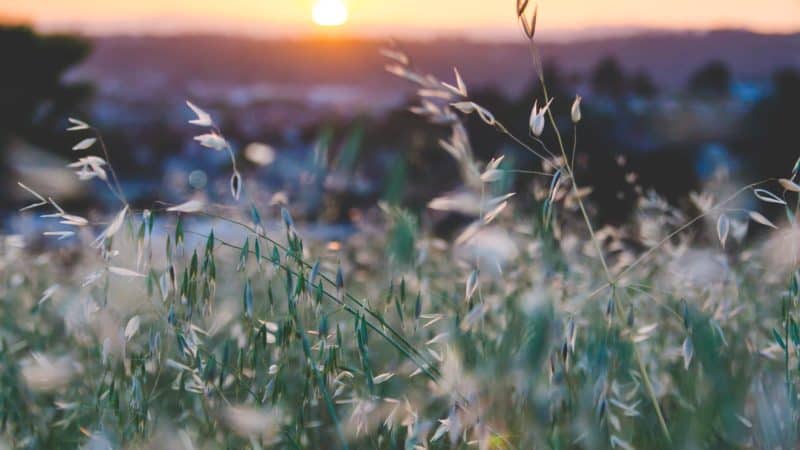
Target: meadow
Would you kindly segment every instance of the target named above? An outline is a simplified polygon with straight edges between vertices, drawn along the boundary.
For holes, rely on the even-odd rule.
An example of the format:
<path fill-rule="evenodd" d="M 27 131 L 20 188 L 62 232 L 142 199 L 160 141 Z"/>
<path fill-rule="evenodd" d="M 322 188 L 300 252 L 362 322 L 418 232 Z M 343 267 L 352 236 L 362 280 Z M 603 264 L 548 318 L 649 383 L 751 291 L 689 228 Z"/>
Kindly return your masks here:
<path fill-rule="evenodd" d="M 427 220 L 394 203 L 377 203 L 353 236 L 340 242 L 316 239 L 292 215 L 291 198 L 250 191 L 248 178 L 237 167 L 238 153 L 210 113 L 188 101 L 196 145 L 231 156 L 228 202 L 222 205 L 197 196 L 179 204 L 131 205 L 113 168 L 114 150 L 104 143 L 102 131 L 77 118 L 69 119 L 75 160 L 66 170 L 117 198 L 118 209 L 106 215 L 70 213 L 58 199 L 19 183 L 32 203 L 18 214 L 41 216 L 48 225 L 44 245 L 32 245 L 20 236 L 4 236 L 0 246 L 0 448 L 174 449 L 261 448 L 314 449 L 788 449 L 798 447 L 798 379 L 800 372 L 798 225 L 800 162 L 769 179 L 739 187 L 723 173 L 679 208 L 628 178 L 638 195 L 635 212 L 625 224 L 597 226 L 591 188 L 573 172 L 582 119 L 581 98 L 550 98 L 536 43 L 537 7 L 520 0 L 516 10 L 543 91 L 528 117 L 499 117 L 471 99 L 468 81 L 456 69 L 450 81 L 426 74 L 400 47 L 385 48 L 387 72 L 416 86 L 420 98 L 411 111 L 450 131 L 440 148 L 452 157 L 458 170 L 441 176 L 460 180 L 461 188 L 430 199 L 429 215 L 457 212 L 471 220 L 450 239 L 436 235 Z M 541 170 L 520 170 L 500 154 L 488 161 L 476 161 L 465 121 L 478 121 L 540 160 Z M 522 176 L 535 204 L 522 204 L 508 181 Z M 528 135 L 512 134 L 510 122 L 527 123 Z M 759 201 L 759 211 L 745 208 L 747 198 Z M 549 109 L 560 102 L 563 117 Z M 320 169 L 328 154 L 320 151 Z"/>

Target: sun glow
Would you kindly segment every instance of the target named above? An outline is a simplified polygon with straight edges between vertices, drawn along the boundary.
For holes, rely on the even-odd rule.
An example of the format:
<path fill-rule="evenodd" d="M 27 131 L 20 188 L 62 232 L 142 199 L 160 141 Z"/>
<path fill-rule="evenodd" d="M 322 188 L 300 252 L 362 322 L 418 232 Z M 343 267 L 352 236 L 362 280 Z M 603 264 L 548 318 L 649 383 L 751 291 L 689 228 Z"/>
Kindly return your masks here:
<path fill-rule="evenodd" d="M 312 19 L 317 25 L 330 27 L 343 25 L 348 20 L 348 12 L 346 7 L 342 0 L 318 0 L 312 10 Z"/>

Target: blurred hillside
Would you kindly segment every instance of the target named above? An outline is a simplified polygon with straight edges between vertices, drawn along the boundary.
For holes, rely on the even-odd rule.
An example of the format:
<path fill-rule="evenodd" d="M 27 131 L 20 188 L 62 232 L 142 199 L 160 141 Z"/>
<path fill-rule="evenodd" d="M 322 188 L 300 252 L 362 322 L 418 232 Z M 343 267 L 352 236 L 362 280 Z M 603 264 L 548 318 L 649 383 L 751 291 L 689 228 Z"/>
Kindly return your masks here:
<path fill-rule="evenodd" d="M 414 93 L 409 86 L 384 71 L 386 62 L 379 52 L 384 43 L 374 41 L 318 40 L 258 40 L 222 36 L 120 37 L 92 38 L 92 53 L 85 62 L 71 59 L 72 70 L 50 71 L 62 86 L 94 86 L 91 101 L 76 101 L 31 135 L 21 123 L 13 126 L 3 150 L 9 187 L 23 175 L 28 179 L 32 152 L 45 152 L 71 159 L 70 144 L 56 137 L 45 141 L 37 137 L 63 135 L 67 115 L 81 117 L 101 129 L 112 151 L 112 160 L 132 197 L 142 201 L 183 199 L 197 189 L 227 191 L 228 160 L 195 145 L 184 101 L 189 98 L 211 111 L 219 120 L 227 137 L 241 151 L 254 142 L 268 144 L 277 150 L 278 160 L 271 166 L 246 165 L 249 175 L 268 191 L 301 192 L 307 200 L 309 218 L 346 222 L 351 210 L 386 197 L 421 209 L 432 196 L 457 186 L 457 177 L 440 176 L 456 169 L 437 143 L 444 131 L 407 111 Z M 549 83 L 558 101 L 556 110 L 564 119 L 575 92 L 585 96 L 585 118 L 579 134 L 578 170 L 584 182 L 593 185 L 602 220 L 620 220 L 630 209 L 634 189 L 654 188 L 677 201 L 722 170 L 739 179 L 773 177 L 795 161 L 797 149 L 793 142 L 795 107 L 800 101 L 800 35 L 763 35 L 740 31 L 717 31 L 706 33 L 647 33 L 636 36 L 542 45 Z M 450 80 L 453 66 L 460 69 L 474 98 L 524 136 L 533 99 L 542 97 L 535 85 L 530 55 L 523 44 L 438 40 L 399 43 L 420 69 Z M 479 158 L 486 160 L 502 151 L 520 168 L 536 169 L 536 162 L 492 131 L 480 126 L 470 126 Z M 327 170 L 328 182 L 320 186 L 301 186 L 304 172 Z M 32 96 L 42 88 L 24 82 L 14 89 Z M 328 163 L 318 167 L 321 146 Z M 209 182 L 190 183 L 190 175 Z"/>
<path fill-rule="evenodd" d="M 82 62 L 90 53 L 90 44 L 82 39 L 65 35 L 52 35 L 42 36 L 23 26 L 0 27 L 0 52 L 6 61 L 0 74 L 0 186 L 5 193 L 12 193 L 0 201 L 0 209 L 14 203 L 13 179 L 30 176 L 39 179 L 39 185 L 46 188 L 55 195 L 63 195 L 66 199 L 77 194 L 74 179 L 65 177 L 62 160 L 52 155 L 54 149 L 67 145 L 63 130 L 64 121 L 66 116 L 86 105 L 92 94 L 91 82 L 82 81 L 74 82 L 65 79 L 65 73 Z"/>
<path fill-rule="evenodd" d="M 93 81 L 100 87 L 100 99 L 110 99 L 109 110 L 123 102 L 154 102 L 191 97 L 203 101 L 219 101 L 243 110 L 239 119 L 256 120 L 244 107 L 257 108 L 262 122 L 252 126 L 277 128 L 315 121 L 332 112 L 353 115 L 358 112 L 383 111 L 399 104 L 409 93 L 406 85 L 383 73 L 384 61 L 378 51 L 386 42 L 359 40 L 260 40 L 215 36 L 133 37 L 102 37 L 93 40 L 94 53 L 72 76 Z M 625 70 L 646 73 L 656 85 L 671 90 L 681 88 L 695 70 L 711 60 L 723 61 L 737 81 L 758 83 L 767 79 L 777 67 L 800 67 L 800 35 L 767 35 L 741 31 L 713 31 L 706 33 L 653 32 L 624 37 L 542 44 L 543 59 L 559 67 L 564 74 L 586 75 L 605 57 L 613 56 Z M 400 42 L 400 46 L 410 55 L 418 66 L 438 76 L 449 77 L 456 66 L 475 88 L 497 86 L 507 95 L 519 95 L 530 82 L 532 71 L 528 49 L 523 43 L 489 43 L 453 39 L 445 40 Z M 296 111 L 308 106 L 302 115 Z"/>

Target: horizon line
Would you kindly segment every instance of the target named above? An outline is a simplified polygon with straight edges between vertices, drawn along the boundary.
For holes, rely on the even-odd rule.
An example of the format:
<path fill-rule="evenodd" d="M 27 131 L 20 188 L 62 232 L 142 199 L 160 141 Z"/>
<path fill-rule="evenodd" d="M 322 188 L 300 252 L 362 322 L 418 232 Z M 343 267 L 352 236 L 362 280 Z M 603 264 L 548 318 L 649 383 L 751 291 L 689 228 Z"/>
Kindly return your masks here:
<path fill-rule="evenodd" d="M 478 33 L 458 30 L 411 30 L 396 32 L 324 30 L 288 31 L 259 32 L 246 30 L 204 29 L 193 27 L 175 27 L 167 29 L 112 29 L 80 26 L 58 25 L 39 25 L 32 21 L 20 21 L 16 22 L 0 22 L 0 25 L 16 25 L 29 27 L 40 33 L 74 34 L 92 39 L 97 38 L 130 37 L 183 37 L 200 36 L 250 39 L 255 40 L 289 40 L 293 41 L 316 40 L 369 41 L 393 39 L 411 42 L 461 41 L 495 43 L 514 43 L 525 37 L 518 33 L 503 29 L 485 29 Z M 794 30 L 762 30 L 754 27 L 727 25 L 704 27 L 671 27 L 620 25 L 618 26 L 598 26 L 541 31 L 537 33 L 538 39 L 545 43 L 564 43 L 594 40 L 615 39 L 652 35 L 680 35 L 695 34 L 699 35 L 723 32 L 740 32 L 766 36 L 792 36 L 800 34 L 800 27 Z"/>

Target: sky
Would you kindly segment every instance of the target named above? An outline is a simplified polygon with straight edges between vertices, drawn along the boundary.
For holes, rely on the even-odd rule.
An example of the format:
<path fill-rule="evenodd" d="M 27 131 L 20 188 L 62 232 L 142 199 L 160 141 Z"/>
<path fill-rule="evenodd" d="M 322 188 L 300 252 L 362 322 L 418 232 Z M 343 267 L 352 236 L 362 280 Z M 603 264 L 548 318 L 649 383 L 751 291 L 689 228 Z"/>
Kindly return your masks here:
<path fill-rule="evenodd" d="M 414 37 L 453 35 L 482 38 L 519 37 L 515 21 L 515 0 L 343 0 L 349 12 L 349 22 L 334 29 L 318 27 L 311 20 L 312 7 L 318 0 L 0 0 L 0 17 L 32 23 L 40 29 L 78 31 L 95 34 L 134 33 L 171 33 L 191 31 L 256 35 L 292 35 L 325 34 Z M 689 29 L 742 28 L 765 32 L 800 32 L 800 0 L 540 0 L 539 31 L 542 35 L 559 36 L 579 32 L 625 28 Z"/>

